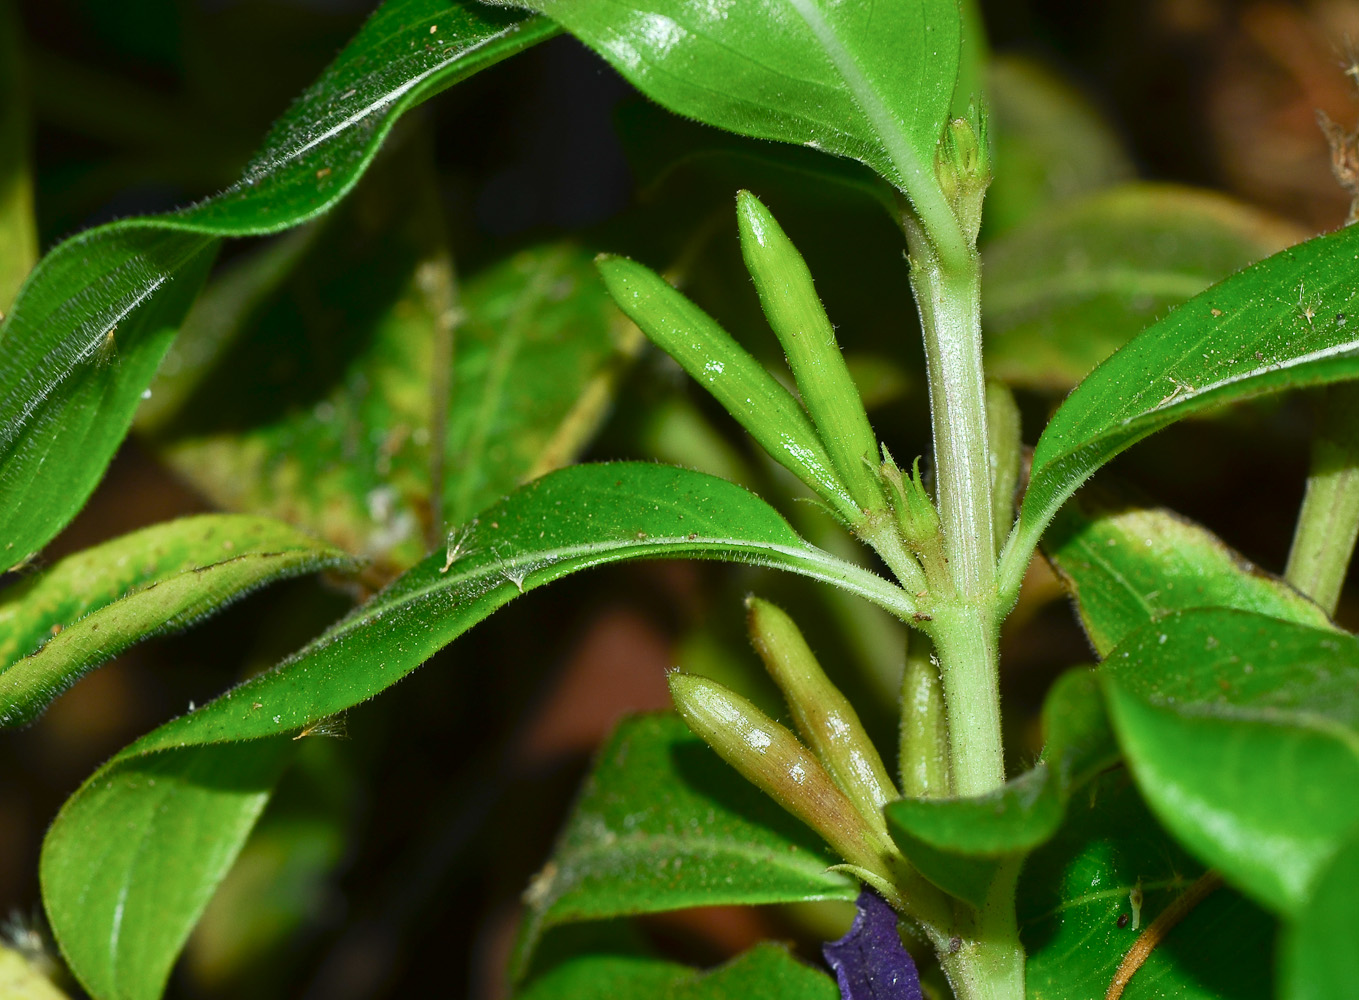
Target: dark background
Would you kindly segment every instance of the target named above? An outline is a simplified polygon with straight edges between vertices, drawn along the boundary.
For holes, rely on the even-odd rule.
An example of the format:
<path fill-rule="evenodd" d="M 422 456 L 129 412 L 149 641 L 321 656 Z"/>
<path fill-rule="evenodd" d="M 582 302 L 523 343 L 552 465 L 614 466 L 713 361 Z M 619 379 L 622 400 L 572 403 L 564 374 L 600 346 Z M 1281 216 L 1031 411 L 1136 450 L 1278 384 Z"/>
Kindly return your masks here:
<path fill-rule="evenodd" d="M 350 740 L 330 743 L 317 767 L 345 776 L 331 790 L 342 825 L 333 875 L 312 888 L 299 926 L 234 962 L 194 948 L 172 983 L 172 996 L 397 997 L 422 993 L 498 997 L 520 890 L 544 859 L 593 747 L 622 711 L 665 706 L 664 677 L 680 637 L 710 614 L 733 616 L 720 568 L 653 563 L 597 573 L 586 586 L 564 585 L 514 604 L 377 701 L 350 713 Z M 19 4 L 30 64 L 39 222 L 44 249 L 88 225 L 183 204 L 230 184 L 273 120 L 357 30 L 369 5 L 350 2 L 251 3 L 226 0 L 44 0 Z M 1359 36 L 1359 8 L 1345 2 L 1297 4 L 1200 0 L 1102 4 L 997 0 L 985 10 L 995 49 L 1028 54 L 1069 78 L 1114 125 L 1143 176 L 1221 189 L 1319 231 L 1340 225 L 1349 203 L 1332 180 L 1315 110 L 1348 124 L 1359 114 L 1342 40 Z M 572 40 L 562 37 L 490 70 L 427 104 L 418 114 L 435 138 L 445 209 L 463 270 L 523 244 L 582 226 L 603 232 L 646 197 L 615 124 L 642 103 L 610 69 Z M 37 855 L 43 831 L 62 802 L 95 767 L 129 740 L 234 682 L 247 658 L 286 653 L 337 615 L 345 600 L 322 582 L 302 579 L 257 593 L 188 633 L 147 642 L 81 682 L 30 729 L 0 736 L 0 912 L 38 910 Z M 1180 426 L 1119 461 L 1118 471 L 1156 499 L 1204 521 L 1266 569 L 1281 569 L 1305 471 L 1308 407 L 1292 399 L 1263 414 Z M 207 507 L 133 441 L 125 446 L 87 510 L 43 555 L 48 561 L 132 529 Z M 1007 631 L 1004 670 L 1019 754 L 1026 751 L 1026 716 L 1057 669 L 1090 657 L 1065 602 L 1056 600 Z M 762 935 L 804 935 L 781 914 L 721 909 L 654 922 L 650 932 L 689 958 L 713 961 Z M 591 455 L 631 454 L 626 415 L 646 404 L 658 375 L 642 370 Z M 276 807 L 286 808 L 294 788 L 285 782 Z"/>

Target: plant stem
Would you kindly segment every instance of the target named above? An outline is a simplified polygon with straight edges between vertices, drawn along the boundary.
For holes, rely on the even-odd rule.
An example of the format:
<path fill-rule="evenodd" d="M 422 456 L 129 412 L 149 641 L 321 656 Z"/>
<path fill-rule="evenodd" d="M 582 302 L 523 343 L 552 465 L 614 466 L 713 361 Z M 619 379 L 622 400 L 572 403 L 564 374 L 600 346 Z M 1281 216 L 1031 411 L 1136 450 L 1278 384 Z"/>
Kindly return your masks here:
<path fill-rule="evenodd" d="M 979 910 L 957 903 L 959 936 L 957 950 L 947 949 L 940 953 L 941 963 L 956 996 L 970 1000 L 1022 1000 L 1025 994 L 1024 975 L 1025 954 L 1019 940 L 1014 903 L 1014 895 L 1019 869 L 1017 862 L 998 872 L 986 905 Z"/>
<path fill-rule="evenodd" d="M 985 794 L 1004 783 L 998 686 L 996 563 L 986 411 L 986 391 L 982 363 L 980 326 L 979 263 L 974 252 L 961 272 L 943 268 L 920 224 L 906 214 L 904 220 L 910 253 L 912 286 L 920 314 L 927 361 L 934 440 L 936 489 L 945 553 L 956 594 L 936 604 L 930 630 L 938 655 L 947 711 L 953 793 L 962 796 Z"/>
<path fill-rule="evenodd" d="M 932 593 L 931 618 L 925 625 L 936 650 L 945 703 L 951 793 L 966 798 L 997 790 L 1005 781 L 999 696 L 997 563 L 985 378 L 982 362 L 979 259 L 972 245 L 962 260 L 938 254 L 929 226 L 907 210 L 902 217 L 909 250 L 912 288 L 920 316 L 927 363 L 934 444 L 936 495 L 951 593 Z M 1025 954 L 1018 935 L 1015 912 L 1015 888 L 1019 871 L 1017 862 L 998 870 L 982 908 L 955 902 L 955 935 L 940 952 L 941 961 L 958 1000 L 1023 1000 Z M 979 220 L 984 179 L 962 177 L 971 185 L 954 210 L 971 211 Z"/>
<path fill-rule="evenodd" d="M 955 796 L 980 796 L 996 789 L 1005 783 L 999 704 L 997 630 L 991 620 L 990 605 L 980 608 L 973 604 L 951 602 L 935 606 L 931 632 L 939 662 L 946 709 L 952 791 Z"/>
<path fill-rule="evenodd" d="M 951 273 L 940 266 L 929 241 L 908 224 L 912 286 L 920 314 L 927 362 L 934 443 L 936 491 L 946 554 L 959 597 L 991 605 L 995 599 L 995 563 L 990 461 L 987 434 L 986 393 L 981 352 L 979 263 L 974 251 L 965 268 Z"/>
<path fill-rule="evenodd" d="M 1325 390 L 1319 414 L 1319 430 L 1313 445 L 1311 467 L 1285 574 L 1286 579 L 1330 614 L 1334 615 L 1359 531 L 1359 389 L 1344 384 Z"/>

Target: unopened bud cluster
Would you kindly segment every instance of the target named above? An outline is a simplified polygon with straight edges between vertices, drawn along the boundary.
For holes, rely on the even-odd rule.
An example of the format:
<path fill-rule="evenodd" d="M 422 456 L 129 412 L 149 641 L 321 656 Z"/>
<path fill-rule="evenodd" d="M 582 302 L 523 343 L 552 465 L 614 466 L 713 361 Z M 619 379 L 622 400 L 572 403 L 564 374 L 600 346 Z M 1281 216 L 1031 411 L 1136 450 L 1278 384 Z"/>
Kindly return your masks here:
<path fill-rule="evenodd" d="M 780 608 L 754 597 L 748 601 L 748 622 L 752 641 L 768 672 L 783 693 L 801 739 L 737 693 L 708 678 L 677 672 L 670 676 L 670 689 L 676 708 L 687 724 L 729 764 L 823 837 L 855 873 L 874 884 L 903 912 L 931 923 L 937 894 L 907 863 L 887 832 L 882 806 L 901 796 L 851 705 L 827 677 L 795 624 Z"/>

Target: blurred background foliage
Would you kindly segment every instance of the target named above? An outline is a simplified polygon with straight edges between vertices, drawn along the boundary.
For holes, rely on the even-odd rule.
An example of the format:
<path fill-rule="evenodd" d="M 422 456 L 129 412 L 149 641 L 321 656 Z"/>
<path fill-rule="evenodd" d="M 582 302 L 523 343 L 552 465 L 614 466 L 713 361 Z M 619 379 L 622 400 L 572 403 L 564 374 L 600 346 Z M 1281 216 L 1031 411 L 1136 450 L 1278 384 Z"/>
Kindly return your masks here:
<path fill-rule="evenodd" d="M 510 481 L 583 452 L 584 458 L 651 457 L 698 466 L 787 499 L 797 491 L 669 361 L 640 345 L 591 288 L 590 253 L 626 251 L 668 272 L 762 357 L 778 356 L 740 265 L 731 201 L 738 186 L 763 196 L 805 254 L 882 436 L 899 457 L 928 453 L 927 404 L 900 240 L 860 169 L 682 122 L 649 105 L 571 38 L 559 38 L 467 81 L 405 119 L 360 190 L 330 217 L 283 237 L 229 244 L 131 438 L 88 507 L 42 556 L 44 563 L 144 525 L 223 506 L 286 516 L 373 560 L 359 580 L 300 579 L 272 586 L 188 631 L 142 644 L 78 684 L 30 728 L 0 738 L 0 910 L 40 929 L 36 860 L 43 831 L 61 803 L 104 758 L 154 725 L 287 654 L 424 551 Z M 818 649 L 845 651 L 833 669 L 883 745 L 891 745 L 903 632 L 878 614 L 799 582 L 714 565 L 655 563 L 612 569 L 510 606 L 383 697 L 350 713 L 344 739 L 310 740 L 176 970 L 171 997 L 387 997 L 427 990 L 498 998 L 522 891 L 545 857 L 593 749 L 623 712 L 666 706 L 664 670 L 680 662 L 775 706 L 743 634 L 741 596 L 753 588 L 790 608 Z M 992 76 L 998 180 L 987 204 L 987 323 L 993 373 L 1016 386 L 1030 435 L 1076 378 L 1144 323 L 1228 271 L 1344 219 L 1349 199 L 1335 184 L 1315 111 L 1347 124 L 1357 113 L 1341 40 L 1359 37 L 1359 8 L 1341 1 L 1159 0 L 1091 6 L 1062 0 L 983 3 L 997 61 Z M 352 0 L 19 0 L 19 57 L 6 60 L 25 79 L 38 243 L 44 248 L 87 225 L 191 202 L 232 182 L 272 121 L 356 31 L 370 5 Z M 1305 471 L 1311 417 L 1307 399 L 1290 397 L 1179 425 L 1116 462 L 1110 476 L 1206 524 L 1262 567 L 1281 570 Z M 1003 673 L 1014 762 L 1033 759 L 1041 694 L 1060 670 L 1092 655 L 1051 575 L 1037 567 L 1004 636 Z M 424 388 L 440 369 L 438 328 L 458 300 L 457 350 L 467 378 L 502 379 L 521 416 L 483 433 L 454 397 L 443 423 L 483 459 L 451 466 L 442 495 L 410 467 L 407 443 L 439 414 Z M 698 910 L 642 922 L 647 933 L 693 961 L 716 961 L 770 934 L 813 946 L 844 914 L 789 908 Z M 533 359 L 574 337 L 569 386 L 536 385 Z M 845 544 L 809 505 L 782 503 L 800 530 L 828 548 Z M 1102 279 L 1117 264 L 1164 280 L 1127 289 Z M 1341 624 L 1359 625 L 1359 606 L 1342 602 Z M 524 343 L 513 358 L 500 351 L 509 330 Z M 1082 323 L 1097 311 L 1123 324 Z"/>

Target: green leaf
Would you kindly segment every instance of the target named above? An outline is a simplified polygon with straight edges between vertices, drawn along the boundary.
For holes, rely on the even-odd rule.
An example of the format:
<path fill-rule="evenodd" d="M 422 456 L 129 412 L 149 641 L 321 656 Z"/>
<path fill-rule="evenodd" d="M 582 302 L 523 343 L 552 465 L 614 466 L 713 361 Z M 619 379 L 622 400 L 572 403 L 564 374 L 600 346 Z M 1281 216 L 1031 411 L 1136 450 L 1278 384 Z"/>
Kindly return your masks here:
<path fill-rule="evenodd" d="M 1071 84 L 1043 64 L 1022 56 L 1002 53 L 988 65 L 987 86 L 990 133 L 994 147 L 995 176 L 985 196 L 983 239 L 1000 236 L 1046 209 L 1134 177 L 1134 168 L 1113 129 Z"/>
<path fill-rule="evenodd" d="M 689 471 L 650 464 L 621 463 L 570 467 L 538 479 L 482 513 L 450 538 L 449 552 L 432 555 L 287 661 L 131 744 L 91 777 L 68 802 L 49 833 L 43 854 L 44 892 L 54 927 L 76 975 L 98 995 L 136 1000 L 157 995 L 174 955 L 268 795 L 264 779 L 244 796 L 215 795 L 216 768 L 230 775 L 232 755 L 241 755 L 244 770 L 254 756 L 314 723 L 370 698 L 405 676 L 449 642 L 513 598 L 575 571 L 627 559 L 665 557 L 717 558 L 777 567 L 836 584 L 905 616 L 914 608 L 901 588 L 807 544 L 765 503 L 734 484 Z M 191 850 L 220 864 L 184 859 L 185 844 L 169 838 L 128 854 L 104 857 L 110 846 L 90 831 L 122 829 L 128 816 L 155 810 L 167 826 L 195 821 L 183 811 L 208 809 L 222 831 L 220 843 L 205 826 Z M 173 807 L 161 798 L 169 780 L 151 787 L 143 772 L 155 767 L 182 776 Z M 137 896 L 137 914 L 161 920 L 154 934 L 128 922 L 118 896 Z M 168 866 L 160 879 L 148 879 L 143 872 L 162 854 Z M 101 879 L 88 894 L 81 881 L 96 869 Z"/>
<path fill-rule="evenodd" d="M 29 115 L 22 42 L 14 5 L 8 0 L 0 0 L 0 319 L 8 308 L 37 258 L 38 250 L 29 154 Z"/>
<path fill-rule="evenodd" d="M 1202 609 L 1178 612 L 1132 634 L 1109 655 L 1102 669 L 1110 712 L 1123 751 L 1143 793 L 1166 827 L 1193 851 L 1247 893 L 1275 912 L 1295 914 L 1305 905 L 1320 873 L 1343 839 L 1359 824 L 1359 799 L 1345 791 L 1359 785 L 1359 638 L 1241 611 Z"/>
<path fill-rule="evenodd" d="M 528 909 L 513 965 L 516 975 L 525 968 L 542 934 L 555 925 L 700 906 L 780 903 L 831 899 L 854 900 L 859 886 L 844 874 L 826 870 L 840 861 L 813 832 L 763 796 L 751 794 L 750 786 L 672 714 L 636 717 L 621 724 L 604 748 L 551 857 L 524 895 Z"/>
<path fill-rule="evenodd" d="M 935 151 L 953 99 L 960 58 L 961 16 L 956 0 L 912 0 L 886 5 L 833 4 L 818 0 L 775 0 L 697 5 L 679 0 L 631 0 L 623 4 L 598 0 L 532 0 L 531 4 L 589 45 L 646 95 L 674 112 L 745 135 L 801 144 L 862 161 L 909 195 L 928 225 L 962 250 L 961 233 L 934 175 Z"/>
<path fill-rule="evenodd" d="M 0 331 L 0 540 L 0 560 L 18 562 L 48 542 L 84 503 L 128 428 L 132 416 L 223 237 L 273 233 L 299 224 L 329 209 L 356 184 L 394 122 L 405 111 L 456 82 L 553 34 L 553 26 L 517 13 L 469 4 L 450 6 L 441 0 L 393 0 L 382 7 L 321 77 L 278 122 L 236 186 L 190 208 L 157 217 L 129 219 L 85 232 L 58 246 L 39 262 Z"/>
<path fill-rule="evenodd" d="M 1064 393 L 1154 319 L 1232 273 L 1303 239 L 1306 234 L 1288 223 L 1215 193 L 1168 185 L 1130 184 L 1097 194 L 1047 213 L 987 246 L 983 300 L 988 374 L 1012 385 Z"/>
<path fill-rule="evenodd" d="M 253 516 L 206 515 L 177 520 L 144 529 L 70 556 L 0 593 L 0 726 L 19 725 L 33 720 L 47 705 L 91 669 L 144 638 L 183 627 L 222 608 L 235 599 L 271 581 L 320 569 L 353 565 L 353 558 L 280 522 Z"/>
<path fill-rule="evenodd" d="M 1235 608 L 1323 629 L 1333 627 L 1324 611 L 1285 582 L 1253 565 L 1206 529 L 1169 510 L 1120 502 L 1115 494 L 1089 488 L 1062 509 L 1044 536 L 1044 551 L 1076 603 L 1080 619 L 1095 650 L 1103 657 L 1133 631 L 1174 611 L 1200 607 Z"/>
<path fill-rule="evenodd" d="M 517 1000 L 593 1000 L 603 996 L 620 1000 L 745 1000 L 752 997 L 777 997 L 781 1000 L 836 1000 L 840 991 L 827 975 L 795 960 L 783 946 L 764 942 L 714 970 L 698 970 L 657 958 L 620 954 L 585 954 L 564 961 L 533 981 Z"/>
<path fill-rule="evenodd" d="M 1016 909 L 1027 954 L 1026 982 L 1029 1000 L 1087 1000 L 1104 995 L 1122 959 L 1142 931 L 1202 873 L 1202 866 L 1169 839 L 1142 802 L 1125 771 L 1120 769 L 1100 777 L 1086 793 L 1073 798 L 1065 824 L 1055 838 L 1029 856 L 1020 880 Z M 1265 1000 L 1271 996 L 1273 920 L 1244 898 L 1225 886 L 1207 897 L 1152 950 L 1123 993 L 1124 1000 L 1173 997 L 1177 1000 Z M 1138 887 L 1142 893 L 1139 925 L 1133 925 L 1131 894 Z"/>
<path fill-rule="evenodd" d="M 1033 455 L 1031 476 L 1017 525 L 1002 559 L 1002 592 L 1014 592 L 1041 533 L 1055 513 L 1089 475 L 1132 444 L 1175 421 L 1217 405 L 1265 393 L 1359 376 L 1359 285 L 1355 281 L 1359 229 L 1351 227 L 1283 251 L 1206 290 L 1147 329 L 1090 374 L 1063 403 L 1039 439 Z"/>
<path fill-rule="evenodd" d="M 63 806 L 45 837 L 40 866 L 43 897 L 52 928 L 71 969 L 90 994 L 103 1000 L 151 1000 L 162 993 L 174 959 L 217 885 L 231 865 L 267 799 L 293 744 L 285 737 L 225 746 L 172 749 L 129 759 L 124 755 L 100 770 Z"/>
<path fill-rule="evenodd" d="M 175 373 L 153 383 L 151 404 L 168 397 L 142 425 L 174 467 L 219 506 L 265 512 L 302 524 L 341 546 L 400 570 L 415 564 L 446 531 L 515 486 L 572 460 L 599 423 L 624 363 L 642 338 L 614 309 L 585 251 L 568 243 L 535 246 L 489 268 L 458 289 L 447 254 L 436 194 L 420 160 L 402 156 L 376 167 L 348 204 L 307 237 L 305 248 L 270 248 L 227 275 L 201 299 L 164 366 Z M 394 220 L 375 233 L 372 219 Z"/>
<path fill-rule="evenodd" d="M 1319 875 L 1315 891 L 1292 924 L 1285 929 L 1280 946 L 1280 994 L 1283 1000 L 1329 1000 L 1355 997 L 1359 988 L 1359 951 L 1354 948 L 1355 901 L 1359 898 L 1359 836 L 1352 836 Z"/>
<path fill-rule="evenodd" d="M 1062 676 L 1049 694 L 1042 713 L 1047 739 L 1042 762 L 995 792 L 974 798 L 901 799 L 884 807 L 889 829 L 905 855 L 925 876 L 941 888 L 980 907 L 999 871 L 1051 838 L 1059 829 L 1072 793 L 1118 758 L 1095 676 L 1090 671 L 1074 671 Z"/>

